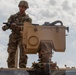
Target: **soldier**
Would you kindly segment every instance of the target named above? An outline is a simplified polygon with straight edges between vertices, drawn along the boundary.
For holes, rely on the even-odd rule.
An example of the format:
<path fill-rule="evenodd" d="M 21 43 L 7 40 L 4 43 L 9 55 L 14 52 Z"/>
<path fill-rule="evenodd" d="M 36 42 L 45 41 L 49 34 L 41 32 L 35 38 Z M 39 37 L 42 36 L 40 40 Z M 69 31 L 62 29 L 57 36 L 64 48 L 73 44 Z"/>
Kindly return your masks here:
<path fill-rule="evenodd" d="M 22 43 L 22 36 L 20 32 L 21 31 L 21 27 L 19 27 L 23 25 L 16 25 L 19 24 L 24 24 L 22 23 L 27 22 L 31 23 L 32 21 L 32 20 L 25 12 L 29 7 L 27 1 L 20 1 L 18 6 L 19 8 L 19 12 L 13 15 L 12 14 L 8 20 L 8 23 L 12 25 L 8 26 L 6 26 L 6 25 L 1 28 L 4 30 L 4 31 L 8 29 L 11 29 L 12 31 L 12 32 L 9 37 L 8 50 L 8 55 L 9 53 L 7 63 L 9 68 L 15 68 L 15 57 L 17 48 L 19 45 L 20 50 L 20 54 L 19 67 L 21 68 L 25 68 L 27 63 L 27 56 L 24 52 L 23 46 Z"/>

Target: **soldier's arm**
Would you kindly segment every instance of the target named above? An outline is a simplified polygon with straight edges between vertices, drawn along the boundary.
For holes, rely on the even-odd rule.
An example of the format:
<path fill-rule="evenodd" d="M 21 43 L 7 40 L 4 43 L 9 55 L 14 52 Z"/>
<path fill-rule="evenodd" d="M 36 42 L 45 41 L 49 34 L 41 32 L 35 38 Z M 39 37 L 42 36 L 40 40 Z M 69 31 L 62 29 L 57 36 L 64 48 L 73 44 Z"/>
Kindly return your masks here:
<path fill-rule="evenodd" d="M 11 15 L 8 19 L 8 23 L 10 24 L 9 27 L 9 29 L 12 29 L 16 27 L 16 23 L 14 23 L 14 21 L 15 15 Z"/>
<path fill-rule="evenodd" d="M 13 21 L 13 15 L 11 15 L 8 19 L 8 23 L 10 23 L 10 25 Z"/>
<path fill-rule="evenodd" d="M 28 22 L 32 24 L 32 19 L 28 16 L 30 15 L 27 15 L 26 20 L 26 22 Z"/>
<path fill-rule="evenodd" d="M 9 29 L 10 27 L 11 21 L 12 23 L 13 19 L 12 16 L 13 18 L 12 14 L 8 19 L 7 24 L 5 24 L 2 28 L 3 31 L 5 31 Z"/>
<path fill-rule="evenodd" d="M 28 22 L 32 24 L 32 19 L 30 17 L 27 22 Z"/>

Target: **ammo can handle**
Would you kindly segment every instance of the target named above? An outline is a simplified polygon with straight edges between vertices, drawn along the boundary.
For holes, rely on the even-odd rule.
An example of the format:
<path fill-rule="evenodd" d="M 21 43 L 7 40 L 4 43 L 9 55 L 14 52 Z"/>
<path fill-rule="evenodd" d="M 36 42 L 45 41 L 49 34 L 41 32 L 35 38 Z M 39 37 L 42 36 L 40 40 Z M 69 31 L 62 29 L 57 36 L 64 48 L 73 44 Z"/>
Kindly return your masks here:
<path fill-rule="evenodd" d="M 56 21 L 55 21 L 49 24 L 52 25 L 56 25 L 58 23 L 62 24 L 60 25 L 63 26 L 63 22 L 59 20 L 58 20 Z"/>

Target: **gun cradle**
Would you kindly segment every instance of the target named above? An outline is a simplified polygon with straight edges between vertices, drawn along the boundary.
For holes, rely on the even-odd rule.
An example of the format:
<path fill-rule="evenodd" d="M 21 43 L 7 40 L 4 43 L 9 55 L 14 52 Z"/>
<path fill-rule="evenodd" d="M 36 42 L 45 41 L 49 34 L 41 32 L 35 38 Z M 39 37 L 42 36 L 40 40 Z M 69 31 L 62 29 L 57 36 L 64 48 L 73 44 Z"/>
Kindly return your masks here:
<path fill-rule="evenodd" d="M 65 48 L 66 44 L 65 46 L 66 41 L 65 36 L 66 34 L 65 33 L 66 27 L 64 26 L 40 26 L 42 25 L 38 26 L 34 26 L 26 22 L 25 24 L 24 22 L 24 26 L 22 34 L 23 32 L 23 44 L 26 45 L 25 52 L 28 54 L 33 54 L 38 52 L 39 45 L 41 41 L 50 41 L 52 45 L 53 50 L 57 52 L 64 52 L 66 47 Z"/>

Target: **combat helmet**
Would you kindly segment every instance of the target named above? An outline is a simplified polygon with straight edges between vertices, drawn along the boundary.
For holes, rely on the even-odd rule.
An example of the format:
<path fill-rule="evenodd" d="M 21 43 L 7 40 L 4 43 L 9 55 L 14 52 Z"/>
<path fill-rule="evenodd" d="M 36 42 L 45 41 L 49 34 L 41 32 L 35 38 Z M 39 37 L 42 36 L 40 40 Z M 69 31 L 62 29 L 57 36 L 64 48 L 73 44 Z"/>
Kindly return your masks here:
<path fill-rule="evenodd" d="M 28 3 L 27 1 L 21 0 L 19 3 L 18 7 L 21 6 L 26 6 L 24 7 L 29 8 Z"/>

